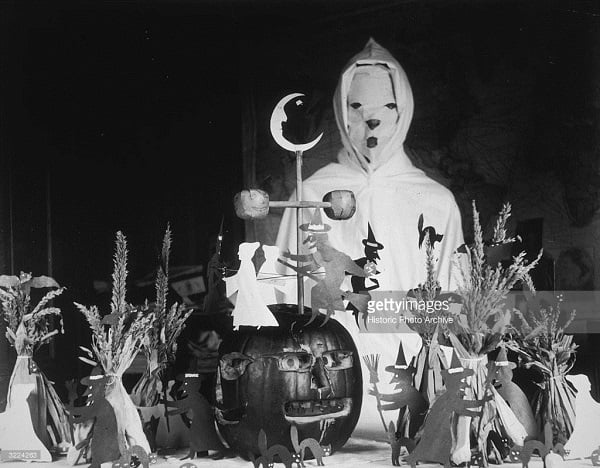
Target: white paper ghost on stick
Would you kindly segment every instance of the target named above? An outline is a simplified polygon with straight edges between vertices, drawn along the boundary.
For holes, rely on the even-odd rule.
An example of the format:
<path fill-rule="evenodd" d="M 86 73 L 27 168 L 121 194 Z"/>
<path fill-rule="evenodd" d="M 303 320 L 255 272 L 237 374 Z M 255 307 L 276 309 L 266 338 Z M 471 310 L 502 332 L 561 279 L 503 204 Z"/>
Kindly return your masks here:
<path fill-rule="evenodd" d="M 600 433 L 598 426 L 600 419 L 600 404 L 594 400 L 590 393 L 591 387 L 589 379 L 586 375 L 580 374 L 578 375 L 567 375 L 566 377 L 575 387 L 577 391 L 575 406 L 575 419 L 574 430 L 564 448 L 568 453 L 568 459 L 582 458 L 589 457 L 600 445 Z"/>
<path fill-rule="evenodd" d="M 256 242 L 254 243 L 241 243 L 238 250 L 238 256 L 241 262 L 237 274 L 226 279 L 228 297 L 236 293 L 237 288 L 237 296 L 233 313 L 233 325 L 235 330 L 242 326 L 278 326 L 279 324 L 271 312 L 267 307 L 260 293 L 255 269 L 252 258 L 260 244 Z"/>

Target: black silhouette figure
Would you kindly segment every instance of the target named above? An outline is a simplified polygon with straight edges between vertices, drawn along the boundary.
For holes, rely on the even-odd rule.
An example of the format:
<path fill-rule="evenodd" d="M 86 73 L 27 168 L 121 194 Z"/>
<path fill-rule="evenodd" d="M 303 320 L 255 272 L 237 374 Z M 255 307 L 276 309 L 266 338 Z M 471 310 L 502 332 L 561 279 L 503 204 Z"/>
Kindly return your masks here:
<path fill-rule="evenodd" d="M 370 222 L 368 225 L 368 233 L 367 238 L 362 240 L 364 247 L 364 252 L 365 256 L 355 260 L 354 261 L 358 266 L 364 269 L 367 264 L 369 263 L 376 267 L 377 262 L 380 258 L 377 250 L 384 250 L 384 246 L 376 240 Z M 369 278 L 373 284 L 367 287 L 366 284 L 366 278 L 363 276 L 352 276 L 351 279 L 352 289 L 354 293 L 360 293 L 368 295 L 370 300 L 369 291 L 379 288 L 379 283 L 377 279 L 373 277 Z M 357 324 L 358 326 L 359 313 L 360 311 L 351 302 L 347 308 L 352 311 Z M 363 314 L 363 319 L 366 328 L 366 320 L 367 314 Z M 379 273 L 377 270 L 375 274 Z"/>
<path fill-rule="evenodd" d="M 263 456 L 255 457 L 253 453 L 252 452 L 248 452 L 248 456 L 250 460 L 253 464 L 255 468 L 261 468 L 261 464 L 263 468 L 266 468 L 270 465 L 267 461 L 266 457 Z"/>
<path fill-rule="evenodd" d="M 116 377 L 102 375 L 92 375 L 82 379 L 81 383 L 88 388 L 84 394 L 89 396 L 87 406 L 69 408 L 74 422 L 78 422 L 93 419 L 90 444 L 91 460 L 90 468 L 100 468 L 101 464 L 118 460 L 126 451 L 127 444 L 125 434 L 118 427 L 117 420 L 113 406 L 106 400 L 106 386 L 112 384 L 110 380 Z"/>
<path fill-rule="evenodd" d="M 284 464 L 286 468 L 292 468 L 292 455 L 288 449 L 285 446 L 278 444 L 268 447 L 267 438 L 265 431 L 262 428 L 259 433 L 258 444 L 261 455 L 266 462 L 269 468 L 274 467 L 275 462 Z"/>
<path fill-rule="evenodd" d="M 413 385 L 413 379 L 416 369 L 413 364 L 414 359 L 409 367 L 406 363 L 406 360 L 402 345 L 400 342 L 396 363 L 385 368 L 386 371 L 394 374 L 390 382 L 396 384 L 394 389 L 399 391 L 392 394 L 378 394 L 380 401 L 391 402 L 388 404 L 381 405 L 380 408 L 385 411 L 400 409 L 397 425 L 399 430 L 403 419 L 405 411 L 408 410 L 409 414 L 409 437 L 414 437 L 422 425 L 426 415 L 429 406 L 427 401 Z"/>
<path fill-rule="evenodd" d="M 446 391 L 435 400 L 425 420 L 421 438 L 415 449 L 406 459 L 412 468 L 415 468 L 419 461 L 437 462 L 443 464 L 445 468 L 451 468 L 452 432 L 452 420 L 454 415 L 458 415 L 476 417 L 481 415 L 482 410 L 473 410 L 473 408 L 481 408 L 486 401 L 490 401 L 493 397 L 488 395 L 482 400 L 465 400 L 464 396 L 467 385 L 466 378 L 474 374 L 473 369 L 463 369 L 455 353 L 453 355 L 451 369 L 441 370 L 446 386 Z"/>
<path fill-rule="evenodd" d="M 550 452 L 545 445 L 541 442 L 537 440 L 530 440 L 525 442 L 523 446 L 515 445 L 512 448 L 510 454 L 510 461 L 516 462 L 517 461 L 521 461 L 522 465 L 522 468 L 528 468 L 531 459 L 534 451 L 538 452 L 542 459 Z"/>
<path fill-rule="evenodd" d="M 310 223 L 301 225 L 300 229 L 310 234 L 306 240 L 315 251 L 309 255 L 294 255 L 287 252 L 282 255 L 290 259 L 310 263 L 299 268 L 285 264 L 300 274 L 313 278 L 317 283 L 311 290 L 311 304 L 312 316 L 306 325 L 310 324 L 317 316 L 320 309 L 326 309 L 326 317 L 321 326 L 325 324 L 331 315 L 337 310 L 345 310 L 343 300 L 347 299 L 362 311 L 366 311 L 369 296 L 341 290 L 341 286 L 347 273 L 354 276 L 368 276 L 364 269 L 357 265 L 348 255 L 335 249 L 329 242 L 326 232 L 330 230 L 330 226 L 322 223 L 319 207 L 314 212 Z M 311 273 L 322 267 L 324 268 L 324 277 L 320 277 Z"/>
<path fill-rule="evenodd" d="M 424 218 L 423 214 L 421 214 L 418 221 L 419 241 L 419 248 L 420 250 L 427 234 L 429 237 L 429 241 L 432 247 L 435 247 L 435 242 L 441 242 L 443 238 L 443 234 L 437 234 L 434 227 L 430 226 L 423 228 L 424 222 Z"/>
<path fill-rule="evenodd" d="M 416 444 L 413 439 L 398 436 L 394 423 L 390 421 L 387 433 L 388 440 L 391 446 L 392 450 L 391 458 L 393 466 L 401 466 L 399 459 L 402 447 L 405 447 L 410 454 L 414 449 Z"/>
<path fill-rule="evenodd" d="M 495 360 L 488 363 L 488 375 L 490 375 L 496 389 L 500 395 L 508 404 L 518 420 L 523 426 L 527 432 L 528 439 L 533 439 L 537 437 L 538 431 L 534 414 L 526 395 L 520 387 L 512 381 L 513 377 L 513 371 L 516 367 L 515 363 L 508 361 L 507 355 L 505 347 L 502 347 Z"/>
<path fill-rule="evenodd" d="M 200 392 L 203 376 L 200 374 L 185 374 L 183 386 L 184 398 L 176 401 L 166 401 L 167 407 L 176 408 L 167 412 L 168 416 L 176 415 L 191 411 L 191 421 L 189 429 L 189 454 L 183 459 L 207 456 L 210 449 L 218 452 L 210 458 L 217 459 L 225 458 L 225 448 L 221 442 L 215 429 L 214 412 L 212 407 L 207 400 Z"/>
<path fill-rule="evenodd" d="M 313 456 L 317 461 L 317 466 L 324 466 L 323 459 L 325 452 L 323 448 L 315 438 L 306 438 L 299 442 L 298 430 L 295 424 L 291 424 L 290 433 L 292 444 L 296 453 L 297 457 L 294 457 L 294 461 L 299 466 L 305 467 L 304 462 L 306 448 L 311 451 Z"/>

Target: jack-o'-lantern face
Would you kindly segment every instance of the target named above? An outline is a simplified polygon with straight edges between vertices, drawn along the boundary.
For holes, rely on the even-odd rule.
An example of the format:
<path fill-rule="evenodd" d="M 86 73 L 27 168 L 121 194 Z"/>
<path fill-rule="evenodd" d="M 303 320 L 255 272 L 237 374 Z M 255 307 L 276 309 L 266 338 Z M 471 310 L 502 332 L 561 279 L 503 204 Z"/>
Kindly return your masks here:
<path fill-rule="evenodd" d="M 340 447 L 350 435 L 358 419 L 362 397 L 360 364 L 356 358 L 356 348 L 346 330 L 334 320 L 322 327 L 319 319 L 307 327 L 302 326 L 310 319 L 310 314 L 300 315 L 290 312 L 295 306 L 277 305 L 282 312 L 273 312 L 281 326 L 239 331 L 224 340 L 220 350 L 221 355 L 217 393 L 217 405 L 222 414 L 217 416 L 225 440 L 240 453 L 259 453 L 257 443 L 259 430 L 265 430 L 270 444 L 282 444 L 292 448 L 289 433 L 290 424 L 297 424 L 305 438 L 309 436 L 333 445 L 334 449 Z"/>
<path fill-rule="evenodd" d="M 383 66 L 375 65 L 359 67 L 352 80 L 347 98 L 348 132 L 350 140 L 358 152 L 367 157 L 370 161 L 374 161 L 391 139 L 396 131 L 399 118 L 399 113 L 389 72 Z"/>

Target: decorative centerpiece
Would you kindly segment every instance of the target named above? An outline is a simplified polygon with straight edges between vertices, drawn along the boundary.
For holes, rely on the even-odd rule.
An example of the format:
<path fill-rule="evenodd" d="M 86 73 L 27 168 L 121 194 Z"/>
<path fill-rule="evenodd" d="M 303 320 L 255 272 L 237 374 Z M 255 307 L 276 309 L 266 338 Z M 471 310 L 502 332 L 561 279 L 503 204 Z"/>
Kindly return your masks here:
<path fill-rule="evenodd" d="M 40 370 L 34 360 L 34 352 L 49 342 L 56 334 L 63 333 L 61 312 L 59 308 L 51 306 L 51 302 L 64 291 L 54 279 L 46 276 L 33 277 L 30 273 L 21 273 L 20 276 L 0 276 L 0 298 L 2 305 L 2 317 L 6 323 L 6 334 L 8 341 L 14 348 L 17 353 L 17 359 L 9 383 L 6 411 L 0 415 L 0 449 L 23 453 L 24 460 L 30 460 L 27 456 L 27 452 L 38 451 L 37 461 L 51 461 L 50 449 L 64 451 L 72 442 L 69 420 L 65 409 L 52 384 Z M 32 303 L 32 289 L 50 289 L 34 307 Z M 59 328 L 54 328 L 57 319 Z"/>
<path fill-rule="evenodd" d="M 290 454 L 294 449 L 294 441 L 290 437 L 290 426 L 297 425 L 297 440 L 312 438 L 336 450 L 346 442 L 358 421 L 362 399 L 362 384 L 360 362 L 351 336 L 336 320 L 329 320 L 332 304 L 342 303 L 338 270 L 346 259 L 341 252 L 335 252 L 336 264 L 325 264 L 323 250 L 333 253 L 324 233 L 331 228 L 320 221 L 320 208 L 332 219 L 348 219 L 356 211 L 353 192 L 337 191 L 326 195 L 323 201 L 304 201 L 302 195 L 302 169 L 303 153 L 317 144 L 321 135 L 307 143 L 294 138 L 291 131 L 296 123 L 290 116 L 299 116 L 303 104 L 302 94 L 296 93 L 285 97 L 277 104 L 271 118 L 271 132 L 276 142 L 284 149 L 296 153 L 296 201 L 272 202 L 264 191 L 246 189 L 234 198 L 237 215 L 244 219 L 260 218 L 267 214 L 269 207 L 295 208 L 297 215 L 297 251 L 295 255 L 286 253 L 280 261 L 297 273 L 298 305 L 277 304 L 266 306 L 258 291 L 256 273 L 249 260 L 258 246 L 250 244 L 240 246 L 240 259 L 243 265 L 234 281 L 238 288 L 238 301 L 233 311 L 234 323 L 239 330 L 224 338 L 219 351 L 220 359 L 216 396 L 217 406 L 217 419 L 221 433 L 230 446 L 243 456 L 258 456 L 266 450 L 259 443 L 261 430 L 270 444 L 283 445 Z M 328 311 L 326 316 L 304 307 L 304 277 L 315 279 L 318 283 L 313 289 L 313 301 L 322 299 L 322 308 Z M 311 223 L 302 223 L 302 208 L 315 208 Z M 305 231 L 314 253 L 310 257 L 302 254 Z M 321 266 L 325 272 L 315 273 Z"/>
<path fill-rule="evenodd" d="M 550 436 L 549 432 L 543 430 L 550 425 L 552 441 L 546 440 L 546 444 L 552 447 L 559 443 L 564 445 L 572 434 L 575 422 L 575 406 L 576 390 L 566 377 L 575 363 L 577 345 L 573 341 L 573 336 L 564 333 L 575 317 L 575 310 L 566 316 L 560 310 L 560 301 L 554 306 L 529 308 L 524 312 L 516 309 L 507 346 L 518 354 L 525 368 L 532 369 L 540 373 L 543 379 L 533 401 L 534 414 L 536 415 L 540 433 Z"/>
<path fill-rule="evenodd" d="M 73 409 L 74 415 L 81 420 L 91 419 L 94 421 L 91 436 L 91 458 L 94 465 L 117 460 L 132 446 L 139 446 L 148 453 L 151 451 L 137 409 L 123 386 L 122 379 L 123 374 L 131 365 L 153 327 L 154 314 L 145 308 L 136 307 L 126 301 L 127 259 L 128 255 L 126 237 L 120 232 L 116 234 L 116 248 L 113 261 L 111 313 L 102 317 L 97 306 L 86 306 L 74 303 L 87 319 L 92 332 L 91 350 L 84 349 L 88 357 L 79 357 L 82 361 L 98 367 L 101 371 L 89 377 L 86 382 L 90 388 L 91 398 L 86 406 Z"/>
<path fill-rule="evenodd" d="M 453 323 L 449 325 L 448 336 L 464 367 L 473 370 L 474 374 L 468 379 L 469 385 L 465 392 L 467 399 L 482 400 L 491 393 L 495 397 L 484 405 L 481 417 L 460 416 L 456 425 L 456 444 L 452 456 L 452 461 L 458 464 L 468 462 L 471 458 L 471 437 L 477 441 L 477 449 L 487 463 L 487 438 L 491 431 L 506 433 L 513 442 L 521 445 L 527 435 L 525 429 L 518 422 L 509 407 L 500 401 L 501 397 L 494 393 L 488 373 L 488 353 L 495 350 L 503 339 L 511 320 L 511 312 L 504 304 L 510 290 L 519 282 L 523 282 L 534 292 L 534 288 L 529 273 L 536 265 L 541 257 L 541 251 L 534 261 L 527 263 L 525 251 L 514 257 L 512 263 L 506 266 L 488 264 L 487 260 L 490 249 L 515 241 L 516 238 L 506 238 L 506 223 L 510 216 L 511 205 L 505 204 L 499 214 L 491 241 L 484 242 L 478 212 L 473 201 L 474 244 L 464 247 L 468 260 L 466 265 L 460 265 L 461 280 L 457 292 L 462 297 L 462 306 Z"/>
<path fill-rule="evenodd" d="M 185 327 L 185 323 L 192 311 L 181 304 L 174 303 L 171 307 L 167 306 L 169 259 L 171 244 L 171 229 L 167 227 L 163 239 L 161 253 L 161 260 L 158 269 L 155 283 L 156 297 L 153 309 L 154 315 L 154 321 L 142 343 L 142 349 L 145 356 L 146 366 L 142 375 L 131 392 L 131 398 L 135 405 L 139 407 L 150 444 L 153 450 L 156 448 L 152 428 L 157 429 L 160 413 L 157 409 L 161 398 L 166 401 L 167 378 L 165 379 L 165 372 L 169 365 L 174 362 L 177 349 L 177 339 Z"/>

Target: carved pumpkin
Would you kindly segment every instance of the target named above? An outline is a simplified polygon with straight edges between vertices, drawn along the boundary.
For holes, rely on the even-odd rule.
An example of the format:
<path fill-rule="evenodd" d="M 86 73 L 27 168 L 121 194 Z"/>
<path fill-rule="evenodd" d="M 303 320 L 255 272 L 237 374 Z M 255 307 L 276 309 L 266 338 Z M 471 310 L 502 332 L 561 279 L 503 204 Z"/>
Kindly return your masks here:
<path fill-rule="evenodd" d="M 322 327 L 325 316 L 320 314 L 310 325 L 305 326 L 312 315 L 307 307 L 303 315 L 297 314 L 297 306 L 278 304 L 269 307 L 279 323 L 279 327 L 244 327 L 224 338 L 219 351 L 220 361 L 217 389 L 217 419 L 221 433 L 230 446 L 244 457 L 249 452 L 259 455 L 258 438 L 261 428 L 266 432 L 269 445 L 281 444 L 293 450 L 290 434 L 291 423 L 296 423 L 301 439 L 312 436 L 323 445 L 331 444 L 333 452 L 344 445 L 358 422 L 362 400 L 362 378 L 359 358 L 353 340 L 344 327 L 332 318 Z"/>

